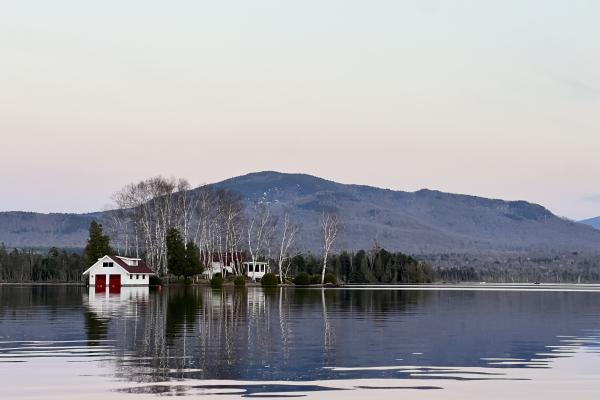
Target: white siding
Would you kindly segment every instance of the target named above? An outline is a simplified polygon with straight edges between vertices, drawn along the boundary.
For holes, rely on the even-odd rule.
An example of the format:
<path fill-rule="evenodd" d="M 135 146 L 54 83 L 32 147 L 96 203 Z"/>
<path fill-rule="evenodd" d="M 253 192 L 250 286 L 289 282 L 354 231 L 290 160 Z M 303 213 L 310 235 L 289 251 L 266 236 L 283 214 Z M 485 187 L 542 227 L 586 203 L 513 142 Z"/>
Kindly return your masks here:
<path fill-rule="evenodd" d="M 254 267 L 252 262 L 244 262 L 243 264 L 245 271 L 245 275 L 253 279 L 261 279 L 268 271 L 268 264 L 264 262 L 255 262 Z M 252 271 L 250 271 L 250 266 L 253 266 Z"/>
<path fill-rule="evenodd" d="M 99 260 L 87 271 L 89 275 L 89 282 L 90 286 L 95 286 L 96 275 L 106 275 L 106 283 L 108 286 L 109 280 L 109 275 L 121 275 L 121 286 L 145 286 L 149 285 L 149 274 L 130 274 L 123 268 L 115 262 L 110 257 L 106 256 Z M 113 267 L 104 267 L 103 262 L 113 262 Z"/>

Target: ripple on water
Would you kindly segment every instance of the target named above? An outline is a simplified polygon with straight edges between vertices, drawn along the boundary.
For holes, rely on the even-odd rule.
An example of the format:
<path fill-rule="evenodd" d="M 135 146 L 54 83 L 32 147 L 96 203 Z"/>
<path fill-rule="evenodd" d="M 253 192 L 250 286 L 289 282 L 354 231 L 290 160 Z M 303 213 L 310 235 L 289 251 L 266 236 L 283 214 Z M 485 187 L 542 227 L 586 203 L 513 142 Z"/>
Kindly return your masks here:
<path fill-rule="evenodd" d="M 104 340 L 100 342 L 104 345 L 88 345 L 86 340 L 48 341 L 4 341 L 0 342 L 0 362 L 18 361 L 25 362 L 36 358 L 45 357 L 55 358 L 62 357 L 92 357 L 96 359 L 99 357 L 107 357 L 112 355 L 115 349 L 114 340 Z"/>
<path fill-rule="evenodd" d="M 131 394 L 148 395 L 204 395 L 215 394 L 251 397 L 273 397 L 324 396 L 332 390 L 352 393 L 417 390 L 454 393 L 454 388 L 501 386 L 508 389 L 524 383 L 533 385 L 581 382 L 593 386 L 586 378 L 599 378 L 600 330 L 591 328 L 598 327 L 597 293 L 558 292 L 446 291 L 359 290 L 307 291 L 281 290 L 273 294 L 264 294 L 258 289 L 235 292 L 190 288 L 165 290 L 161 293 L 136 292 L 136 296 L 100 296 L 82 292 L 65 300 L 74 304 L 42 304 L 53 296 L 25 300 L 42 303 L 29 308 L 22 305 L 12 309 L 4 301 L 0 307 L 0 374 L 12 383 L 26 378 L 34 371 L 39 371 L 39 386 L 56 394 L 70 386 L 74 377 L 91 393 Z M 40 396 L 35 385 L 15 385 L 4 388 L 10 399 Z M 82 393 L 71 387 L 68 392 L 75 398 L 81 398 Z"/>

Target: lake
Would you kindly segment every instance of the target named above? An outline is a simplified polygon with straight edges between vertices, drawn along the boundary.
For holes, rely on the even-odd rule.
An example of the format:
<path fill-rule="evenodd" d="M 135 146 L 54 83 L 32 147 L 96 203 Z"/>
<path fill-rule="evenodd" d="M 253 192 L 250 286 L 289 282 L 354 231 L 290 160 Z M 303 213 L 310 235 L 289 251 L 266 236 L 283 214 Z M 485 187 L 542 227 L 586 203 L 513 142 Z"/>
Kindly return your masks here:
<path fill-rule="evenodd" d="M 121 288 L 120 293 L 97 293 L 92 289 L 74 286 L 0 286 L 0 367 L 2 399 L 143 399 L 161 396 L 216 396 L 220 399 L 247 397 L 364 398 L 368 396 L 423 399 L 506 398 L 546 399 L 571 397 L 575 399 L 597 398 L 600 387 L 600 293 L 597 288 L 574 290 L 570 287 L 542 288 L 515 287 L 465 288 L 368 288 L 334 289 L 257 288 L 215 290 L 205 287 L 175 287 L 152 290 L 145 288 Z"/>

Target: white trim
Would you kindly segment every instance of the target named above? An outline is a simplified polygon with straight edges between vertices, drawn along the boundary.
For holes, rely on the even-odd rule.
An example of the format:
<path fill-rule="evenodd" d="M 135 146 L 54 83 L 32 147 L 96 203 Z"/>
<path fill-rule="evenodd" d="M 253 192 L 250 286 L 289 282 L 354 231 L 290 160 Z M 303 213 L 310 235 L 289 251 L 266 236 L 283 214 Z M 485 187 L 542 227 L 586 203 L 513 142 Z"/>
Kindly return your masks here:
<path fill-rule="evenodd" d="M 114 263 L 110 256 L 106 255 L 100 258 L 86 270 L 84 271 L 82 275 L 86 275 L 90 273 L 88 272 L 98 263 L 103 260 L 107 258 L 112 262 Z M 116 265 L 120 267 L 118 264 Z"/>
<path fill-rule="evenodd" d="M 141 261 L 141 258 L 124 257 L 122 256 L 114 256 L 117 257 L 123 260 L 140 261 Z"/>

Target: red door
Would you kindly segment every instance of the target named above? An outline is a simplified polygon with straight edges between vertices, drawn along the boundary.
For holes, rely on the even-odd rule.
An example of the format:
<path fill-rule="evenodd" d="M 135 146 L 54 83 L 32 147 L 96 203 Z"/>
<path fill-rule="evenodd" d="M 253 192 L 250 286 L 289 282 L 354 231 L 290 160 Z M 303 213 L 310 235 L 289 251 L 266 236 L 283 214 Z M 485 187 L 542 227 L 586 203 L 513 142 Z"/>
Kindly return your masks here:
<path fill-rule="evenodd" d="M 109 292 L 112 293 L 118 293 L 120 292 L 121 284 L 121 275 L 110 275 L 109 280 Z"/>
<path fill-rule="evenodd" d="M 97 292 L 102 291 L 104 291 L 106 286 L 106 275 L 96 275 L 95 278 L 95 289 Z"/>

